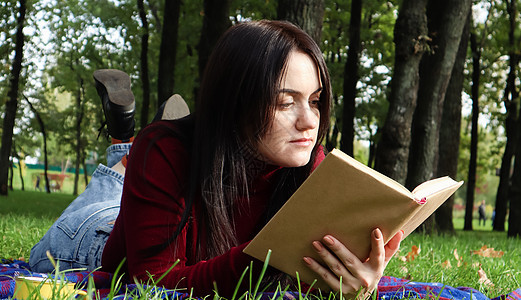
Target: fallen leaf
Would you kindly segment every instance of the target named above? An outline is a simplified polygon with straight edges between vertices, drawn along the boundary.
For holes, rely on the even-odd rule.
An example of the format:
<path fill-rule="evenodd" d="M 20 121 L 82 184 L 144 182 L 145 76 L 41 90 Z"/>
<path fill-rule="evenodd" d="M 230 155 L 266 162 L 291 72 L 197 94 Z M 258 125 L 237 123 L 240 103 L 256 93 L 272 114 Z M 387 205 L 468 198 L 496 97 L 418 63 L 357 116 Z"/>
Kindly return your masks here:
<path fill-rule="evenodd" d="M 406 261 L 411 261 L 415 259 L 421 251 L 422 250 L 418 247 L 414 245 L 411 247 L 411 251 L 407 254 L 406 259 Z"/>
<path fill-rule="evenodd" d="M 442 263 L 442 267 L 447 268 L 451 268 L 452 266 L 449 260 L 446 260 L 446 261 Z"/>
<path fill-rule="evenodd" d="M 504 252 L 502 251 L 497 251 L 493 249 L 495 248 L 489 248 L 485 245 L 481 247 L 481 249 L 473 251 L 473 254 L 478 255 L 485 257 L 498 258 L 502 257 L 504 254 Z"/>
<path fill-rule="evenodd" d="M 456 260 L 460 260 L 460 258 L 457 252 L 457 249 L 454 249 L 453 254 L 456 259 Z"/>
<path fill-rule="evenodd" d="M 484 270 L 480 267 L 478 271 L 479 280 L 478 281 L 480 284 L 488 286 L 493 287 L 494 285 L 490 279 L 489 280 Z"/>

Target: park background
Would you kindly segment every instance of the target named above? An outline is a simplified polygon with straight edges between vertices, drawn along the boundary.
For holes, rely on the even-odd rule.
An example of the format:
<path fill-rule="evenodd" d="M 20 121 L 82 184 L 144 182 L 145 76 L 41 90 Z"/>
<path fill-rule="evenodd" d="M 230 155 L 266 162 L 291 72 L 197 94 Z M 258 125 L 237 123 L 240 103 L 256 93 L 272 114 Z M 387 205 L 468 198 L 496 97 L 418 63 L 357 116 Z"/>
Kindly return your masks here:
<path fill-rule="evenodd" d="M 256 19 L 285 19 L 299 25 L 319 43 L 331 74 L 334 106 L 330 130 L 325 142 L 326 149 L 338 148 L 410 188 L 430 178 L 448 175 L 466 183 L 421 229 L 403 242 L 400 252 L 386 270 L 388 275 L 455 286 L 471 286 L 493 297 L 520 287 L 521 173 L 519 70 L 521 43 L 519 1 L 512 0 L 220 0 L 5 0 L 0 2 L 0 113 L 2 118 L 0 162 L 0 257 L 27 259 L 30 250 L 71 200 L 85 188 L 91 173 L 98 163 L 105 163 L 105 150 L 109 143 L 104 130 L 97 132 L 103 122 L 101 103 L 95 89 L 92 74 L 96 69 L 113 68 L 122 70 L 130 75 L 136 102 L 136 130 L 140 129 L 150 122 L 160 104 L 174 93 L 181 94 L 193 111 L 201 75 L 210 52 L 218 37 L 232 24 Z M 488 218 L 486 225 L 477 225 L 477 204 L 486 201 Z M 48 185 L 41 174 L 46 172 L 65 178 L 60 191 L 52 181 Z M 500 220 L 491 228 L 490 217 L 495 209 Z M 36 175 L 41 175 L 40 191 L 35 189 Z"/>
<path fill-rule="evenodd" d="M 427 232 L 454 232 L 454 221 L 463 222 L 464 230 L 472 230 L 477 204 L 485 199 L 489 216 L 496 211 L 495 230 L 517 238 L 521 232 L 521 158 L 521 146 L 518 141 L 521 128 L 518 75 L 521 43 L 518 1 L 422 0 L 374 1 L 350 0 L 270 0 L 254 1 L 222 0 L 168 1 L 148 0 L 95 1 L 10 0 L 0 3 L 0 109 L 3 119 L 0 158 L 0 194 L 7 195 L 10 189 L 34 190 L 37 173 L 63 174 L 66 178 L 59 188 L 41 176 L 43 191 L 79 194 L 84 188 L 94 167 L 104 161 L 104 152 L 109 143 L 104 130 L 97 132 L 103 122 L 101 103 L 96 93 L 91 73 L 96 69 L 113 68 L 125 71 L 131 76 L 136 102 L 136 130 L 149 124 L 159 105 L 175 93 L 181 94 L 194 110 L 201 75 L 212 48 L 219 36 L 232 24 L 264 18 L 289 20 L 302 27 L 320 44 L 331 74 L 334 106 L 330 131 L 324 144 L 328 148 L 339 148 L 410 188 L 431 178 L 447 175 L 465 182 L 465 186 L 435 213 L 421 229 Z"/>

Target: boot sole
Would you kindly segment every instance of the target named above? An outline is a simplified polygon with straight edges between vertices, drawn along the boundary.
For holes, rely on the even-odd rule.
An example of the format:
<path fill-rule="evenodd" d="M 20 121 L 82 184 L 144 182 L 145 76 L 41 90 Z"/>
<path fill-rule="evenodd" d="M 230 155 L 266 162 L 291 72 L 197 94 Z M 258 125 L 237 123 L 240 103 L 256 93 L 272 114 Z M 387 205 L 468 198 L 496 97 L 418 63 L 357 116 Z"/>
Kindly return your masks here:
<path fill-rule="evenodd" d="M 162 113 L 161 120 L 173 120 L 181 118 L 186 116 L 190 114 L 189 108 L 183 98 L 179 94 L 175 94 L 166 101 L 164 109 Z"/>
<path fill-rule="evenodd" d="M 124 72 L 119 70 L 113 69 L 102 69 L 94 71 L 93 76 L 96 82 L 98 82 L 106 91 L 110 102 L 111 102 L 120 106 L 126 107 L 134 104 L 135 99 L 130 87 L 131 87 L 130 77 Z"/>

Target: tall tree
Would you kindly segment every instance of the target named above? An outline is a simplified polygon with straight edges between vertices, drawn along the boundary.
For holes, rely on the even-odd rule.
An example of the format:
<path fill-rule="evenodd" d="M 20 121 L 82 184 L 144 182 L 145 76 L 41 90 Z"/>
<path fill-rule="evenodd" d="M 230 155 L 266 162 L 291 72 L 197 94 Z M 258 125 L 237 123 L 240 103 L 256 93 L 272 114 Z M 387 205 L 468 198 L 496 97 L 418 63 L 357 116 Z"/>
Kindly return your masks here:
<path fill-rule="evenodd" d="M 164 102 L 173 94 L 174 86 L 174 80 L 178 39 L 179 20 L 181 0 L 165 0 L 160 50 L 159 58 L 158 83 L 158 107 Z"/>
<path fill-rule="evenodd" d="M 277 18 L 281 20 L 286 20 L 298 25 L 306 32 L 320 45 L 324 11 L 324 0 L 279 0 L 278 3 L 277 14 Z"/>
<path fill-rule="evenodd" d="M 474 199 L 476 183 L 476 179 L 478 140 L 479 98 L 480 75 L 481 71 L 481 46 L 476 39 L 476 35 L 473 31 L 470 36 L 470 40 L 472 56 L 472 86 L 471 90 L 472 106 L 471 129 L 470 157 L 469 162 L 467 183 L 466 200 L 465 213 L 464 230 L 472 230 L 473 228 L 472 224 L 474 205 Z"/>
<path fill-rule="evenodd" d="M 407 162 L 409 150 L 412 119 L 417 100 L 417 93 L 419 86 L 419 64 L 427 45 L 427 19 L 425 12 L 428 0 L 404 0 L 400 9 L 394 30 L 395 54 L 395 64 L 389 99 L 389 107 L 385 123 L 382 130 L 381 139 L 377 147 L 375 162 L 375 169 L 403 184 L 406 180 Z"/>
<path fill-rule="evenodd" d="M 206 64 L 213 49 L 218 40 L 221 36 L 231 25 L 229 17 L 230 6 L 231 0 L 204 0 L 204 15 L 200 38 L 198 46 L 198 51 L 199 59 L 198 63 L 199 69 L 199 78 L 202 78 Z"/>
<path fill-rule="evenodd" d="M 8 182 L 8 170 L 10 163 L 10 152 L 12 147 L 13 131 L 18 104 L 19 84 L 20 75 L 22 67 L 24 39 L 25 40 L 23 31 L 26 13 L 26 0 L 19 0 L 19 11 L 17 19 L 17 24 L 15 48 L 15 54 L 10 74 L 9 85 L 8 100 L 6 103 L 6 108 L 3 123 L 2 142 L 0 150 L 0 195 L 8 195 L 8 190 L 7 186 Z"/>
<path fill-rule="evenodd" d="M 439 151 L 440 125 L 445 96 L 460 43 L 464 26 L 471 7 L 471 0 L 446 0 L 442 1 L 430 0 L 427 9 L 429 36 L 431 40 L 431 53 L 423 57 L 420 66 L 420 87 L 418 91 L 418 101 L 413 120 L 406 186 L 411 189 L 432 178 L 436 173 Z M 420 229 L 430 232 L 434 229 L 434 217 L 429 217 Z"/>
<path fill-rule="evenodd" d="M 406 185 L 410 188 L 414 188 L 421 183 L 432 178 L 436 172 L 438 157 L 438 146 L 441 116 L 446 90 L 450 80 L 453 67 L 460 43 L 464 26 L 471 7 L 471 0 L 446 0 L 442 1 L 430 0 L 427 9 L 429 32 L 429 37 L 431 41 L 431 53 L 423 57 L 420 67 L 420 87 L 418 91 L 418 102 L 414 115 Z"/>
<path fill-rule="evenodd" d="M 498 231 L 504 231 L 508 204 L 508 196 L 510 184 L 512 159 L 519 143 L 518 138 L 519 133 L 517 125 L 518 115 L 518 111 L 519 91 L 516 85 L 517 76 L 517 72 L 519 65 L 520 56 L 516 48 L 516 37 L 517 17 L 518 13 L 517 9 L 516 0 L 506 1 L 507 7 L 507 12 L 509 16 L 508 52 L 509 60 L 509 71 L 503 97 L 503 102 L 506 109 L 506 117 L 504 126 L 507 139 L 502 159 L 499 176 L 500 178 L 496 196 L 495 211 L 495 217 L 493 226 L 493 230 Z"/>
<path fill-rule="evenodd" d="M 445 97 L 440 128 L 439 151 L 439 156 L 436 177 L 449 176 L 452 178 L 457 178 L 460 138 L 462 99 L 462 94 L 464 79 L 464 70 L 468 46 L 470 22 L 470 11 L 463 31 L 455 62 L 452 71 L 450 80 Z M 440 232 L 454 233 L 453 214 L 454 194 L 435 212 L 435 218 L 436 228 Z"/>
<path fill-rule="evenodd" d="M 508 237 L 521 237 L 521 148 L 518 143 L 515 152 L 515 157 L 514 168 L 512 176 L 511 183 L 508 194 L 510 208 L 509 212 L 508 225 Z M 521 120 L 518 118 L 516 125 L 518 133 L 521 132 Z"/>
<path fill-rule="evenodd" d="M 83 153 L 82 132 L 82 124 L 84 117 L 84 82 L 80 75 L 78 77 L 78 89 L 76 93 L 76 108 L 75 141 L 76 142 L 75 149 L 75 157 L 76 155 L 75 164 L 75 174 L 73 191 L 73 195 L 78 195 L 78 186 L 80 174 L 79 173 L 81 164 L 84 157 L 82 154 Z"/>
<path fill-rule="evenodd" d="M 150 82 L 149 78 L 148 57 L 148 48 L 149 32 L 149 28 L 146 11 L 145 12 L 144 0 L 138 0 L 137 2 L 139 14 L 142 26 L 141 46 L 140 65 L 140 76 L 142 87 L 142 93 L 143 99 L 142 101 L 140 123 L 141 128 L 144 128 L 148 124 L 148 120 L 150 101 Z"/>
<path fill-rule="evenodd" d="M 361 49 L 361 43 L 360 36 L 362 12 L 362 0 L 352 0 L 350 13 L 349 38 L 349 46 L 346 63 L 344 69 L 344 79 L 343 86 L 344 90 L 343 103 L 341 149 L 346 153 L 353 156 L 354 152 L 354 129 L 355 107 L 357 92 L 357 84 L 359 80 L 358 68 Z"/>
<path fill-rule="evenodd" d="M 47 193 L 51 193 L 50 186 L 50 185 L 48 177 L 48 166 L 49 168 L 48 162 L 47 141 L 47 137 L 46 128 L 42 118 L 39 112 L 38 111 L 26 96 L 24 94 L 24 97 L 29 106 L 31 111 L 34 113 L 41 130 L 43 140 L 43 144 L 44 166 L 44 175 L 45 185 Z"/>

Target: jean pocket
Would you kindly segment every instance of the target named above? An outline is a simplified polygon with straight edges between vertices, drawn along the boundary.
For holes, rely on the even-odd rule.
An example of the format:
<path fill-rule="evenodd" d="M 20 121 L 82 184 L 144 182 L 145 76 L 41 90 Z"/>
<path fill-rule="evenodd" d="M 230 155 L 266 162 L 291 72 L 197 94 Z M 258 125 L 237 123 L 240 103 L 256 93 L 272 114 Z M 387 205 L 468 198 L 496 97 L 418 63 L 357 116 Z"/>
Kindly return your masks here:
<path fill-rule="evenodd" d="M 57 227 L 63 231 L 71 240 L 73 240 L 84 231 L 86 230 L 109 213 L 109 211 L 115 208 L 119 208 L 119 205 L 115 205 L 106 207 L 102 207 L 101 205 L 92 205 L 95 207 L 90 207 L 90 209 L 81 210 L 77 210 L 70 214 L 65 216 L 57 223 Z"/>
<path fill-rule="evenodd" d="M 101 266 L 101 263 L 103 250 L 109 237 L 114 225 L 114 220 L 108 219 L 104 219 L 99 226 L 95 229 L 95 235 L 92 240 L 88 256 L 88 270 L 92 271 Z"/>

